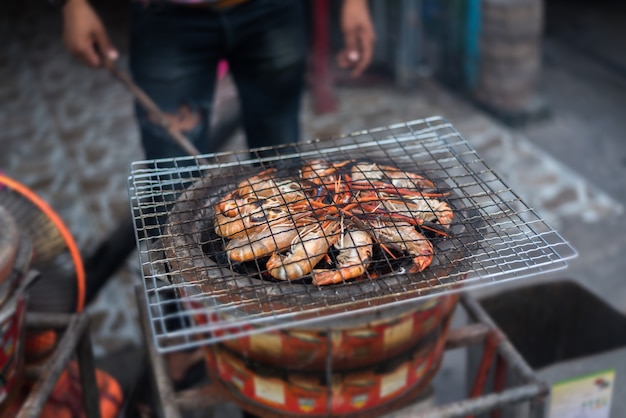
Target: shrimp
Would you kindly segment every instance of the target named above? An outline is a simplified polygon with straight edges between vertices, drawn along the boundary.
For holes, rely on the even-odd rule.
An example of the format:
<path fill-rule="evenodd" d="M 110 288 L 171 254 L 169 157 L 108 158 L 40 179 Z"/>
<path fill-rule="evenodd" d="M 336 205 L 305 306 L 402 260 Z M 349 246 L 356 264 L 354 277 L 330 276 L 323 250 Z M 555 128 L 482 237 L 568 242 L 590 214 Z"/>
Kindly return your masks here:
<path fill-rule="evenodd" d="M 411 198 L 411 202 L 417 203 L 419 210 L 414 215 L 425 221 L 433 221 L 436 219 L 438 223 L 447 228 L 450 228 L 454 218 L 454 212 L 447 202 L 434 199 L 429 199 L 425 198 L 421 199 L 415 198 Z"/>
<path fill-rule="evenodd" d="M 366 221 L 372 229 L 372 232 L 378 241 L 398 248 L 409 253 L 412 257 L 413 267 L 410 272 L 417 272 L 422 271 L 428 267 L 432 262 L 434 255 L 434 248 L 431 242 L 411 225 L 407 223 L 393 222 L 394 223 L 372 219 Z"/>
<path fill-rule="evenodd" d="M 397 199 L 392 196 L 379 193 L 380 198 L 379 202 L 388 212 L 421 220 L 427 222 L 432 222 L 436 221 L 445 228 L 450 228 L 454 218 L 454 214 L 450 206 L 447 202 L 428 198 L 412 196 L 403 196 L 404 199 Z"/>
<path fill-rule="evenodd" d="M 241 233 L 256 226 L 250 223 L 250 218 L 246 216 L 230 217 L 224 215 L 220 213 L 215 213 L 214 227 L 215 233 L 220 236 L 226 238 L 233 238 L 237 236 Z"/>
<path fill-rule="evenodd" d="M 372 238 L 367 232 L 354 229 L 349 229 L 343 234 L 333 246 L 339 250 L 339 254 L 336 259 L 338 268 L 331 270 L 313 270 L 313 285 L 326 285 L 348 280 L 359 276 L 365 273 L 371 260 L 372 254 Z"/>
<path fill-rule="evenodd" d="M 328 176 L 332 176 L 336 171 L 336 170 L 331 163 L 325 160 L 312 160 L 303 165 L 300 170 L 300 176 L 305 179 L 310 180 L 318 184 L 323 181 L 320 180 Z"/>
<path fill-rule="evenodd" d="M 332 163 L 325 160 L 313 160 L 305 164 L 301 169 L 301 177 L 319 185 L 328 182 L 334 182 L 337 178 L 337 167 Z"/>
<path fill-rule="evenodd" d="M 215 212 L 229 217 L 234 217 L 240 215 L 243 208 L 246 208 L 249 202 L 249 199 L 244 199 L 239 197 L 239 194 L 235 191 L 229 193 L 221 199 L 214 207 Z"/>
<path fill-rule="evenodd" d="M 314 197 L 317 202 L 332 200 L 336 204 L 350 199 L 351 193 L 348 186 L 344 180 L 345 175 L 340 172 L 341 168 L 353 162 L 353 160 L 346 160 L 338 163 L 334 163 L 324 160 L 315 160 L 303 165 L 300 171 L 300 176 L 305 180 L 317 187 L 317 193 Z"/>
<path fill-rule="evenodd" d="M 240 182 L 235 190 L 239 196 L 243 197 L 252 196 L 256 197 L 260 195 L 264 196 L 267 191 L 272 189 L 273 185 L 273 174 L 277 171 L 274 167 L 269 169 L 265 170 L 254 176 L 248 178 Z"/>
<path fill-rule="evenodd" d="M 310 274 L 314 285 L 323 285 L 343 282 L 365 274 L 372 263 L 374 241 L 379 242 L 382 248 L 410 256 L 412 262 L 411 273 L 425 270 L 434 260 L 434 247 L 430 240 L 419 232 L 423 228 L 448 237 L 454 214 L 451 207 L 444 199 L 450 193 L 436 189 L 433 182 L 417 174 L 402 171 L 390 166 L 347 160 L 337 163 L 318 159 L 306 163 L 301 167 L 299 177 L 278 177 L 276 169 L 270 169 L 241 181 L 234 190 L 214 205 L 214 225 L 216 234 L 228 240 L 225 249 L 229 259 L 234 262 L 244 262 L 264 258 L 268 274 L 279 280 L 294 280 Z M 330 246 L 338 251 L 333 269 L 314 269 L 328 254 Z M 343 220 L 350 222 L 344 231 Z"/>
<path fill-rule="evenodd" d="M 230 203 L 218 203 L 215 208 L 215 233 L 225 238 L 231 238 L 242 232 L 259 226 L 267 222 L 289 217 L 291 208 L 275 199 L 264 199 L 260 200 L 246 199 L 238 199 L 240 205 L 235 206 Z M 221 206 L 224 210 L 220 210 Z"/>
<path fill-rule="evenodd" d="M 262 257 L 267 256 L 273 253 L 287 250 L 290 246 L 292 242 L 298 235 L 298 231 L 296 225 L 291 221 L 286 218 L 276 221 L 267 223 L 247 233 L 239 235 L 230 240 L 226 247 L 226 251 L 229 259 L 238 262 L 250 261 Z"/>
<path fill-rule="evenodd" d="M 415 189 L 419 190 L 426 189 L 431 189 L 435 188 L 435 184 L 431 181 L 424 177 L 414 173 L 402 171 L 397 168 L 389 166 L 381 165 L 374 163 L 358 163 L 353 166 L 351 171 L 352 181 L 356 183 L 362 182 L 366 183 L 377 182 L 383 182 L 388 183 L 398 188 Z"/>
<path fill-rule="evenodd" d="M 236 190 L 237 194 L 243 198 L 248 198 L 260 200 L 265 199 L 276 199 L 286 204 L 301 202 L 306 202 L 308 193 L 314 192 L 313 188 L 309 186 L 303 186 L 300 181 L 292 178 L 277 179 L 272 175 L 277 169 L 268 169 L 255 176 L 249 178 L 239 183 Z"/>
<path fill-rule="evenodd" d="M 330 246 L 334 244 L 339 237 L 338 232 L 340 224 L 337 220 L 318 222 L 308 225 L 301 229 L 290 245 L 290 252 L 285 256 L 277 253 L 273 254 L 267 262 L 266 266 L 271 276 L 280 280 L 292 280 L 300 278 L 311 272 L 312 269 L 325 257 Z"/>
<path fill-rule="evenodd" d="M 300 171 L 300 176 L 305 179 L 309 180 L 316 184 L 322 184 L 336 181 L 339 177 L 339 169 L 353 162 L 353 160 L 345 160 L 339 163 L 334 163 L 324 160 L 318 159 L 320 160 L 313 160 L 303 165 Z"/>

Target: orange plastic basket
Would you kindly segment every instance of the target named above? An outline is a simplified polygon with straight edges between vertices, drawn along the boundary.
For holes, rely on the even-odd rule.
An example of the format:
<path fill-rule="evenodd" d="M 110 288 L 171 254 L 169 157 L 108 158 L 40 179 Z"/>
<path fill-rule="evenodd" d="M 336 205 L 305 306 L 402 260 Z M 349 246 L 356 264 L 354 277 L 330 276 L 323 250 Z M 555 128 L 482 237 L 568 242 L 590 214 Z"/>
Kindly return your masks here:
<path fill-rule="evenodd" d="M 40 277 L 29 289 L 29 311 L 66 313 L 79 312 L 83 310 L 85 302 L 86 283 L 84 266 L 79 249 L 71 233 L 59 215 L 41 198 L 29 188 L 5 175 L 0 174 L 0 203 L 14 218 L 21 232 L 25 233 L 32 242 L 33 250 L 32 268 L 40 272 Z"/>

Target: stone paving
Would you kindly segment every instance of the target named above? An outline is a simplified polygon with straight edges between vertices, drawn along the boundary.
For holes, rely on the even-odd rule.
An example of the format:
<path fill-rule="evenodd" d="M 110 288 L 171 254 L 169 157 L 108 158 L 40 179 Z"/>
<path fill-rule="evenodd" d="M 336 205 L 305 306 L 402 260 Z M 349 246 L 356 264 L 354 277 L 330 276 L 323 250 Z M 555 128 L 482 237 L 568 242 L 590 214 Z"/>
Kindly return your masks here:
<path fill-rule="evenodd" d="M 126 180 L 131 162 L 143 158 L 132 113 L 132 100 L 125 88 L 105 71 L 83 68 L 70 58 L 61 43 L 59 14 L 51 9 L 44 12 L 25 3 L 17 8 L 19 19 L 9 20 L 10 14 L 2 13 L 2 44 L 0 54 L 0 170 L 30 187 L 55 208 L 70 228 L 83 252 L 88 255 L 129 211 Z M 615 197 L 618 185 L 611 185 L 611 195 L 590 178 L 592 173 L 580 174 L 577 168 L 586 155 L 575 155 L 565 146 L 549 153 L 541 141 L 541 133 L 563 133 L 562 116 L 557 109 L 555 118 L 541 129 L 510 129 L 466 101 L 429 80 L 425 80 L 412 90 L 400 90 L 390 86 L 337 88 L 339 111 L 328 115 L 314 115 L 307 96 L 302 117 L 305 139 L 323 137 L 436 115 L 447 118 L 512 189 L 578 249 L 581 254 L 562 275 L 573 275 L 622 311 L 626 311 L 626 292 L 619 286 L 625 266 L 622 254 L 625 247 L 624 194 Z M 141 342 L 137 329 L 132 286 L 141 281 L 137 258 L 134 254 L 112 278 L 89 309 L 94 315 L 94 342 L 97 356 L 102 356 Z M 579 124 L 581 135 L 572 139 L 573 149 L 595 134 Z M 243 136 L 239 132 L 224 149 L 245 148 Z M 121 52 L 120 67 L 125 69 L 127 57 L 122 40 L 118 40 Z M 624 121 L 614 116 L 613 133 L 625 129 Z M 222 98 L 234 94 L 226 82 L 220 90 Z M 615 171 L 624 176 L 622 166 Z M 623 152 L 623 145 L 617 145 L 618 152 Z"/>

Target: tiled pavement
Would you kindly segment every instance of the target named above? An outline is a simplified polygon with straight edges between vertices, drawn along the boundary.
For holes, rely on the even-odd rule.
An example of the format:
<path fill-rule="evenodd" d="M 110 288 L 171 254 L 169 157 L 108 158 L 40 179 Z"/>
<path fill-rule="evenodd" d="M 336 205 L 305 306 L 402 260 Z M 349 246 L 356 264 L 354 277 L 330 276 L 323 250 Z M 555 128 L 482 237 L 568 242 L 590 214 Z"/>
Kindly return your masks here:
<path fill-rule="evenodd" d="M 26 2 L 9 13 L 2 13 L 0 63 L 0 170 L 32 188 L 53 206 L 67 223 L 85 254 L 89 254 L 129 211 L 126 183 L 130 162 L 143 158 L 132 114 L 132 101 L 127 91 L 105 71 L 86 69 L 74 62 L 62 48 L 60 30 L 60 17 L 54 9 L 35 7 Z M 593 178 L 594 169 L 577 170 L 590 159 L 585 154 L 588 141 L 602 131 L 609 159 L 618 158 L 612 166 L 597 169 L 623 178 L 625 170 L 618 157 L 625 158 L 624 143 L 618 143 L 626 122 L 617 115 L 603 115 L 613 125 L 568 124 L 567 103 L 558 103 L 550 120 L 526 129 L 513 130 L 431 81 L 426 80 L 413 90 L 398 90 L 392 87 L 342 88 L 337 90 L 339 108 L 337 113 L 319 116 L 312 113 L 308 97 L 302 116 L 304 139 L 322 137 L 435 115 L 445 116 L 520 196 L 579 249 L 580 255 L 563 274 L 576 278 L 604 297 L 607 302 L 626 312 L 626 290 L 619 285 L 625 268 L 626 228 L 623 213 L 624 196 L 622 183 Z M 135 322 L 132 288 L 140 279 L 136 256 L 131 256 L 89 308 L 94 316 L 94 337 L 97 356 L 104 356 L 129 344 L 140 344 Z M 122 36 L 124 19 L 120 18 L 118 32 L 112 32 L 122 52 L 120 66 L 125 69 L 126 55 Z M 246 146 L 239 133 L 226 148 L 240 148 Z M 564 89 L 572 93 L 585 85 L 575 79 Z M 551 78 L 562 80 L 561 70 L 552 68 Z M 221 94 L 228 95 L 233 93 L 226 87 Z"/>

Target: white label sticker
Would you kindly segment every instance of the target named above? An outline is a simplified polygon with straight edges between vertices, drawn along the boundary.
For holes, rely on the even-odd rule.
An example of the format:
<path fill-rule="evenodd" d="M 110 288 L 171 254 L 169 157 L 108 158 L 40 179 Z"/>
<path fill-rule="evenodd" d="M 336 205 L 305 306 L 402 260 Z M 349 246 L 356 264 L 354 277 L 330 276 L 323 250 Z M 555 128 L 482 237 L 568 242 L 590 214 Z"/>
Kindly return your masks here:
<path fill-rule="evenodd" d="M 410 340 L 412 336 L 413 324 L 413 318 L 411 317 L 408 319 L 404 320 L 397 324 L 386 329 L 384 333 L 384 346 L 385 350 L 393 349 L 401 345 L 406 343 Z"/>
<path fill-rule="evenodd" d="M 609 418 L 615 377 L 615 370 L 607 370 L 597 373 L 578 377 L 557 383 L 552 387 L 549 418 Z"/>
<path fill-rule="evenodd" d="M 399 390 L 405 387 L 407 383 L 408 371 L 408 365 L 403 365 L 395 371 L 381 379 L 380 393 L 380 397 L 383 398 L 394 393 Z"/>
<path fill-rule="evenodd" d="M 280 382 L 274 381 L 255 376 L 254 381 L 255 396 L 261 399 L 263 399 L 277 404 L 284 405 L 285 403 L 284 385 Z"/>

